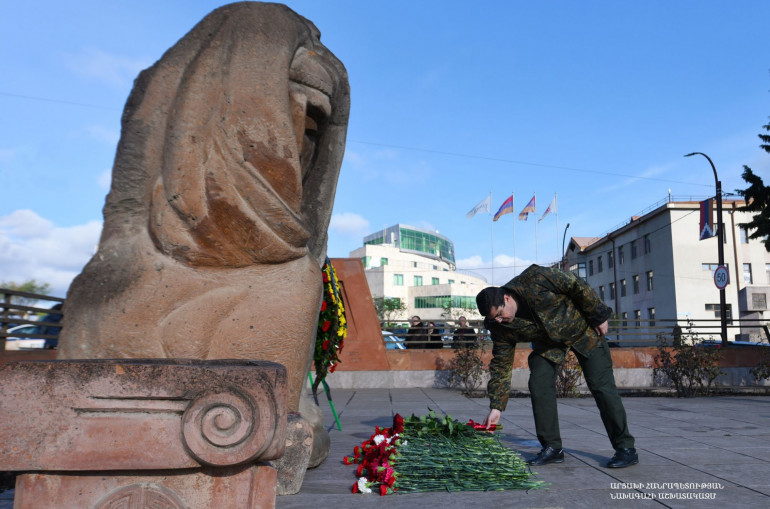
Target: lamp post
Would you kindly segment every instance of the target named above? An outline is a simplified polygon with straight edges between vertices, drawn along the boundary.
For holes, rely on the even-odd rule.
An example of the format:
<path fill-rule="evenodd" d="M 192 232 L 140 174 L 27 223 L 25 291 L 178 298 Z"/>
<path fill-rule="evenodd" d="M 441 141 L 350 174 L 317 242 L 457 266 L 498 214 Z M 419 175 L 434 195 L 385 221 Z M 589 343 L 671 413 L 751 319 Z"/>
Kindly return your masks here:
<path fill-rule="evenodd" d="M 570 225 L 568 222 L 564 230 L 562 246 L 562 269 L 564 270 L 566 269 L 565 258 L 565 243 L 566 233 Z"/>
<path fill-rule="evenodd" d="M 710 158 L 706 154 L 699 152 L 688 153 L 685 157 L 689 157 L 695 155 L 701 155 L 707 159 L 710 164 L 714 174 L 716 189 L 717 213 L 717 224 L 718 260 L 719 266 L 724 266 L 724 231 L 722 217 L 722 197 L 721 182 L 718 178 L 714 164 Z M 726 298 L 725 288 L 720 288 L 720 310 L 721 328 L 722 346 L 729 345 L 727 338 Z"/>

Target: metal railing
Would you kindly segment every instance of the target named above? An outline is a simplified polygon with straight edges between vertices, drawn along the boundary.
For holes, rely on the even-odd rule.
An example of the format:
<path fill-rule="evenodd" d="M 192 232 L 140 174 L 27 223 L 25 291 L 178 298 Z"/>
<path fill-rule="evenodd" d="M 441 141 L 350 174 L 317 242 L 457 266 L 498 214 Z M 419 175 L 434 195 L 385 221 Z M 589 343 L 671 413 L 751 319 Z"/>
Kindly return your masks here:
<path fill-rule="evenodd" d="M 689 343 L 721 342 L 721 321 L 717 319 L 657 319 L 613 318 L 609 320 L 609 328 L 606 337 L 609 344 L 614 347 L 641 347 L 658 346 L 662 343 L 673 344 L 674 340 L 682 338 Z M 758 319 L 732 319 L 728 325 L 728 341 L 733 341 L 770 344 L 770 321 Z M 453 332 L 458 326 L 455 320 L 436 321 L 446 348 L 472 343 L 470 340 L 457 342 L 452 341 Z M 381 330 L 390 332 L 401 340 L 385 342 L 403 345 L 408 338 L 409 323 L 395 322 L 381 322 Z M 484 342 L 491 341 L 489 330 L 483 329 L 483 320 L 468 321 L 467 326 L 474 329 L 478 337 Z"/>
<path fill-rule="evenodd" d="M 51 309 L 51 307 L 64 303 L 65 299 L 50 296 L 0 288 L 0 351 L 5 351 L 6 338 L 10 336 L 8 330 L 19 325 L 36 325 L 48 327 L 61 327 L 61 323 L 41 321 L 36 318 L 46 315 L 56 315 L 63 317 L 63 309 Z M 29 334 L 13 332 L 11 337 L 53 340 L 58 339 L 58 334 Z M 48 303 L 49 307 L 39 307 L 40 302 Z M 19 299 L 23 299 L 24 304 L 19 303 Z M 26 304 L 35 304 L 34 306 Z"/>

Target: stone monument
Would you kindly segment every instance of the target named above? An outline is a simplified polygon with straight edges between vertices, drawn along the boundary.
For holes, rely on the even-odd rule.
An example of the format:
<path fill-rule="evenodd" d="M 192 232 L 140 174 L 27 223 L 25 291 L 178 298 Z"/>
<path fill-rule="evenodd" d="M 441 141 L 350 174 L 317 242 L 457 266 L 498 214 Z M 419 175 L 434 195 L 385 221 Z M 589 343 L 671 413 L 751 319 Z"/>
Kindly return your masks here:
<path fill-rule="evenodd" d="M 288 412 L 297 412 L 312 358 L 322 287 L 321 268 L 326 254 L 327 231 L 345 143 L 349 104 L 347 73 L 341 62 L 321 43 L 318 28 L 283 5 L 243 2 L 217 8 L 163 55 L 159 61 L 139 75 L 125 107 L 98 251 L 71 285 L 66 302 L 67 312 L 59 344 L 59 359 L 256 359 L 284 364 L 288 375 L 286 403 Z M 322 461 L 329 449 L 325 450 L 313 454 Z"/>

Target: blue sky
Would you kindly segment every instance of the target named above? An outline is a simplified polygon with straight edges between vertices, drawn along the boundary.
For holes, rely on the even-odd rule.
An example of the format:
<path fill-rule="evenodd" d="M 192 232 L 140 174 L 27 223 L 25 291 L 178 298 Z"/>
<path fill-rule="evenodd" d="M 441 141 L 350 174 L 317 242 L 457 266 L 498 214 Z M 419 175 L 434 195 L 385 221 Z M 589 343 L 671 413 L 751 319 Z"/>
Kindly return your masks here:
<path fill-rule="evenodd" d="M 286 3 L 320 27 L 323 42 L 342 60 L 349 73 L 352 100 L 347 145 L 334 206 L 328 251 L 331 257 L 344 257 L 361 245 L 362 236 L 398 222 L 436 230 L 454 240 L 458 267 L 472 269 L 500 284 L 532 262 L 546 263 L 558 259 L 565 225 L 570 224 L 567 236 L 599 236 L 667 196 L 702 199 L 714 192 L 714 177 L 706 159 L 681 157 L 692 151 L 706 152 L 715 163 L 726 192 L 745 185 L 740 176 L 744 164 L 770 180 L 770 162 L 757 137 L 770 115 L 770 62 L 766 46 L 770 2 L 759 0 L 711 1 L 584 1 L 504 2 L 315 0 Z M 209 12 L 225 3 L 201 0 L 73 1 L 6 2 L 0 20 L 0 189 L 0 279 L 20 282 L 30 278 L 50 283 L 60 297 L 95 250 L 125 101 L 138 72 L 149 66 Z M 515 212 L 494 223 L 486 213 L 467 220 L 465 213 L 492 192 L 493 213 L 513 191 Z M 525 222 L 515 217 L 535 193 L 538 211 Z M 559 213 L 536 223 L 557 192 Z"/>

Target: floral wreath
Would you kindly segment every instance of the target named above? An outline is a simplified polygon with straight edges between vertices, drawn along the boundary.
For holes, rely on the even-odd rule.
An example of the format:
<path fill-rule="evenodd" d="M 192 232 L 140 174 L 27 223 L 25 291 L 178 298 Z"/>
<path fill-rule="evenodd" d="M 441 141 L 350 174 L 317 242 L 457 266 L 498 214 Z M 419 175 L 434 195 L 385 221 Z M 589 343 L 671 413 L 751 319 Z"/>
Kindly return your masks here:
<path fill-rule="evenodd" d="M 339 361 L 339 355 L 342 351 L 344 342 L 347 332 L 345 313 L 338 280 L 331 262 L 328 257 L 322 269 L 323 287 L 323 298 L 319 315 L 314 354 L 314 362 L 316 378 L 313 384 L 313 395 L 317 395 L 317 388 L 324 380 L 328 373 L 333 373 Z"/>

